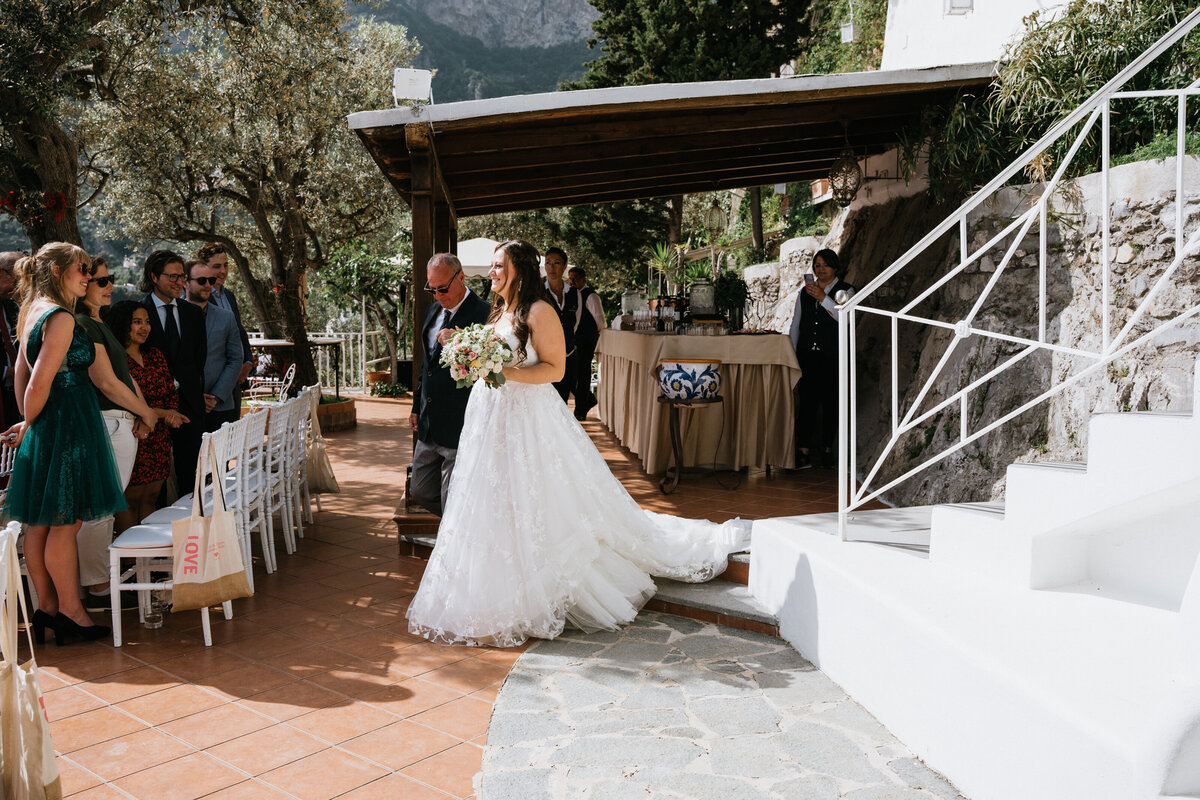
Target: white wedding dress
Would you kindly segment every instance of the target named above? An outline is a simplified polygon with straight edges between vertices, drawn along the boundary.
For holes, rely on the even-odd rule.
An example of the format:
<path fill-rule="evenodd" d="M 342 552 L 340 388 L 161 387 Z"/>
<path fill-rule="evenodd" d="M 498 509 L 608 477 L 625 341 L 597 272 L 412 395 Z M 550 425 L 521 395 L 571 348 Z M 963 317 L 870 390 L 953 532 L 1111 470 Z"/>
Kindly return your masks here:
<path fill-rule="evenodd" d="M 407 611 L 410 631 L 437 643 L 515 646 L 530 637 L 553 639 L 568 622 L 587 631 L 613 628 L 631 621 L 656 590 L 650 575 L 692 582 L 709 580 L 725 570 L 729 554 L 749 548 L 750 521 L 736 520 L 718 524 L 643 511 L 620 483 L 551 384 L 526 384 L 511 381 L 497 389 L 478 382 L 471 391 L 448 498 L 435 547 L 418 590 Z M 495 325 L 516 351 L 516 339 L 505 317 Z M 524 364 L 537 363 L 537 353 L 529 345 Z"/>

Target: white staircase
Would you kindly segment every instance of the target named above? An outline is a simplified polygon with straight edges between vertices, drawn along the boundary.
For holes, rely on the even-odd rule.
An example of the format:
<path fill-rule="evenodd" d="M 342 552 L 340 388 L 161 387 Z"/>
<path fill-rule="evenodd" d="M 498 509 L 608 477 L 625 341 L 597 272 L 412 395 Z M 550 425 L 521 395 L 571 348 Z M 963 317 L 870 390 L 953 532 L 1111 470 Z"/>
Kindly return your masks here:
<path fill-rule="evenodd" d="M 1027 588 L 1072 591 L 1181 612 L 1200 551 L 1200 417 L 1189 413 L 1134 412 L 1097 414 L 1090 418 L 1088 462 L 1015 464 L 1008 468 L 1005 504 L 960 504 L 935 506 L 931 519 L 930 558 L 935 563 L 963 570 L 981 580 L 1005 582 Z M 1200 617 L 1196 617 L 1196 633 L 1200 636 Z"/>
<path fill-rule="evenodd" d="M 1009 467 L 1007 501 L 861 512 L 850 515 L 848 541 L 839 541 L 837 514 L 764 520 L 755 523 L 749 590 L 779 619 L 781 635 L 861 703 L 927 763 L 947 776 L 971 800 L 1163 800 L 1200 794 L 1200 414 L 1123 413 L 1092 416 L 1087 464 L 1017 464 Z"/>
<path fill-rule="evenodd" d="M 1188 109 L 1200 93 L 1200 80 L 1177 89 L 1125 90 L 1137 73 L 1200 26 L 1199 7 L 840 307 L 839 513 L 757 521 L 754 528 L 749 590 L 778 619 L 781 634 L 971 800 L 1200 800 L 1200 366 L 1190 413 L 1099 413 L 1090 418 L 1087 463 L 1014 464 L 1008 468 L 1005 503 L 968 503 L 879 511 L 863 510 L 894 488 L 1020 416 L 1145 348 L 1193 340 L 1200 304 L 1167 310 L 1155 304 L 1169 287 L 1187 279 L 1200 251 L 1200 226 L 1191 207 L 1200 172 L 1186 148 Z M 1133 303 L 1115 302 L 1128 287 L 1116 281 L 1113 233 L 1109 116 L 1148 96 L 1175 103 L 1174 214 L 1159 217 L 1158 242 L 1171 242 L 1164 269 L 1135 275 L 1149 287 Z M 1083 337 L 1059 339 L 1048 291 L 1051 201 L 1089 135 L 1102 141 L 1095 271 L 1099 284 L 1086 311 L 1095 324 Z M 1027 237 L 1038 253 L 1037 329 L 993 330 L 981 311 Z M 972 429 L 970 410 L 978 395 L 1036 352 L 1080 367 L 1054 373 L 1044 391 Z M 1012 222 L 981 245 L 971 230 L 973 212 L 992 201 L 1025 166 L 1057 145 L 1055 171 L 1014 214 Z M 918 371 L 925 385 L 905 383 L 901 325 L 953 332 L 926 340 L 943 351 L 932 369 Z M 956 348 L 973 348 L 983 338 L 1020 346 L 982 375 L 955 375 Z M 987 257 L 991 275 L 971 308 L 926 302 Z M 858 408 L 858 361 L 868 357 L 890 402 Z M 910 268 L 923 253 L 943 259 L 947 240 L 957 232 L 959 254 L 944 274 L 931 276 Z M 896 460 L 907 441 L 937 425 L 949 440 Z M 856 324 L 867 315 L 891 329 L 862 351 L 856 345 Z M 876 291 L 906 270 L 887 293 Z M 938 318 L 943 306 L 962 318 Z M 860 439 L 860 413 L 871 438 Z"/>

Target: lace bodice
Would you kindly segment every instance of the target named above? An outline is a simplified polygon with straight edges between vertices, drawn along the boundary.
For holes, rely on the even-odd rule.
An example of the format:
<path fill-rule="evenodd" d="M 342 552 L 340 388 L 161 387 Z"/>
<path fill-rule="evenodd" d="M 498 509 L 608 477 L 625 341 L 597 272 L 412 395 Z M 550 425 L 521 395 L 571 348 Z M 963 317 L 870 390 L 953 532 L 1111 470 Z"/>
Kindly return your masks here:
<path fill-rule="evenodd" d="M 519 342 L 512 325 L 511 317 L 507 314 L 501 316 L 494 324 L 494 330 L 505 338 L 515 355 L 518 350 Z M 526 343 L 524 359 L 514 365 L 526 367 L 537 364 L 540 360 L 531 340 Z"/>

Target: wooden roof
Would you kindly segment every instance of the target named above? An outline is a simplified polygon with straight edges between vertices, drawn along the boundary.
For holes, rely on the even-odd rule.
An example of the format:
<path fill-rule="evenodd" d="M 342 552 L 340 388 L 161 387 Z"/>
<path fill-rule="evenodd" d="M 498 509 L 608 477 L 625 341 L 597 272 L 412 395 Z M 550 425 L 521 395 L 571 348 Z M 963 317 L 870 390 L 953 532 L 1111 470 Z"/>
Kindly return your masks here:
<path fill-rule="evenodd" d="M 914 119 L 926 103 L 947 101 L 960 86 L 982 86 L 991 80 L 993 63 L 925 69 L 803 76 L 774 79 L 655 85 L 551 93 L 360 112 L 349 116 L 349 122 L 380 167 L 409 205 L 413 204 L 414 151 L 421 169 L 431 169 L 433 199 L 454 217 L 652 197 L 805 180 L 826 176 L 831 163 L 848 141 L 860 157 L 881 152 L 896 144 L 898 131 Z"/>

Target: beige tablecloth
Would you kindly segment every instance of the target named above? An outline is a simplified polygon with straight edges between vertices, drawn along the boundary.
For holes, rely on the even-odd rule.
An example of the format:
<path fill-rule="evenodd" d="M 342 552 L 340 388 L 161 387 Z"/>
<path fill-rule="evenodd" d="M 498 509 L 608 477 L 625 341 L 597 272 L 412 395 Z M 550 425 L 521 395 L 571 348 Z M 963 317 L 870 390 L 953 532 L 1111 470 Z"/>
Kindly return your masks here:
<path fill-rule="evenodd" d="M 793 428 L 793 389 L 801 374 L 789 337 L 779 334 L 755 336 L 700 336 L 648 334 L 608 329 L 603 331 L 596 351 L 599 362 L 599 413 L 602 421 L 626 447 L 639 456 L 644 469 L 651 474 L 664 473 L 671 459 L 668 406 L 656 400 L 661 394 L 657 381 L 658 360 L 676 358 L 713 358 L 721 361 L 723 403 L 680 411 L 684 466 L 722 465 L 728 467 L 792 466 L 794 455 Z"/>

